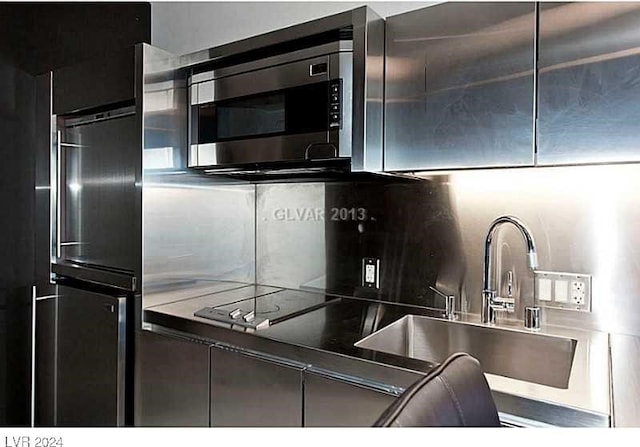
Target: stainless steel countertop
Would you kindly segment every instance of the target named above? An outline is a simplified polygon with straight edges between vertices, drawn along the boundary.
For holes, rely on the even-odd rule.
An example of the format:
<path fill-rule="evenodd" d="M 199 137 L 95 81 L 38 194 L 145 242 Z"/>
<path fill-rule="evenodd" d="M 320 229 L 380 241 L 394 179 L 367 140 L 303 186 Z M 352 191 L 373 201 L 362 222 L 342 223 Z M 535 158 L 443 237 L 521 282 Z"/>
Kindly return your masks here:
<path fill-rule="evenodd" d="M 202 296 L 243 287 L 247 287 L 245 283 L 196 279 L 179 281 L 174 279 L 167 278 L 162 282 L 158 282 L 156 286 L 147 286 L 143 292 L 143 307 L 147 308 Z"/>
<path fill-rule="evenodd" d="M 146 322 L 206 339 L 214 340 L 303 362 L 325 370 L 331 370 L 341 374 L 358 376 L 370 381 L 405 388 L 435 366 L 428 362 L 354 347 L 355 342 L 408 314 L 436 317 L 440 312 L 424 308 L 345 297 L 322 308 L 289 319 L 263 330 L 252 331 L 197 317 L 192 314 L 204 306 L 222 304 L 230 298 L 227 292 L 178 301 L 145 309 L 144 316 Z M 555 416 L 553 408 L 581 413 L 573 423 L 569 420 L 558 421 L 559 425 L 601 425 L 611 414 L 608 334 L 554 326 L 544 326 L 539 333 L 574 338 L 577 343 L 568 389 L 559 389 L 490 374 L 487 377 L 500 411 L 553 424 Z M 462 323 L 479 324 L 477 315 L 462 316 Z M 242 294 L 241 288 L 229 292 Z M 514 327 L 505 327 L 506 330 L 521 330 Z"/>
<path fill-rule="evenodd" d="M 640 401 L 637 396 L 640 389 L 640 337 L 611 334 L 611 351 L 612 365 L 617 366 L 612 371 L 613 410 L 614 416 L 614 427 L 640 427 Z"/>
<path fill-rule="evenodd" d="M 575 355 L 567 389 L 561 389 L 537 384 L 491 374 L 486 374 L 491 389 L 528 398 L 556 403 L 608 415 L 611 411 L 610 392 L 610 370 L 608 333 L 547 325 L 542 327 L 538 334 L 550 335 L 571 338 L 577 341 Z M 522 326 L 498 322 L 497 326 L 505 330 L 527 332 Z M 475 315 L 465 315 L 462 321 L 467 323 L 481 325 L 479 317 Z M 541 369 L 546 366 L 540 365 Z"/>

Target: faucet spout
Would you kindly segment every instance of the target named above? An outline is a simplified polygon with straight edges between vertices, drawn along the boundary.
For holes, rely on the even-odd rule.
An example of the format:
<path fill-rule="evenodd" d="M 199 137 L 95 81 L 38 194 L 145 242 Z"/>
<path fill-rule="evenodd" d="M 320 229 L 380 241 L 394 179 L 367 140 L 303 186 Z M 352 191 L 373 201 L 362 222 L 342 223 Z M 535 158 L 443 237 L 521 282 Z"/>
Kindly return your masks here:
<path fill-rule="evenodd" d="M 531 232 L 525 224 L 518 218 L 511 216 L 501 216 L 494 220 L 489 228 L 485 242 L 483 277 L 482 304 L 482 312 L 481 317 L 483 323 L 495 323 L 495 313 L 493 309 L 495 294 L 495 290 L 492 286 L 491 282 L 492 258 L 492 249 L 493 239 L 500 226 L 505 223 L 509 223 L 515 226 L 521 233 L 525 241 L 527 253 L 527 262 L 530 269 L 533 270 L 537 267 L 537 254 L 534 241 Z"/>

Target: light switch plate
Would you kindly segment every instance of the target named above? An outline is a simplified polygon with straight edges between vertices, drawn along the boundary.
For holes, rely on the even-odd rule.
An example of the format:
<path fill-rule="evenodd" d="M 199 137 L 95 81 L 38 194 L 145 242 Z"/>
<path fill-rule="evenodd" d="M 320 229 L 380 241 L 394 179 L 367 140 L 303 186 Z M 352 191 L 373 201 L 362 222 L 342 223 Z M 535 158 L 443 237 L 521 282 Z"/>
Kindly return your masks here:
<path fill-rule="evenodd" d="M 540 306 L 545 307 L 586 312 L 591 312 L 591 276 L 587 274 L 544 271 L 535 271 L 536 286 L 535 297 Z"/>
<path fill-rule="evenodd" d="M 552 288 L 553 280 L 546 278 L 537 278 L 537 285 L 538 299 L 541 301 L 552 301 Z"/>
<path fill-rule="evenodd" d="M 556 279 L 554 283 L 554 300 L 560 303 L 564 303 L 568 302 L 568 293 L 569 281 L 561 279 Z"/>

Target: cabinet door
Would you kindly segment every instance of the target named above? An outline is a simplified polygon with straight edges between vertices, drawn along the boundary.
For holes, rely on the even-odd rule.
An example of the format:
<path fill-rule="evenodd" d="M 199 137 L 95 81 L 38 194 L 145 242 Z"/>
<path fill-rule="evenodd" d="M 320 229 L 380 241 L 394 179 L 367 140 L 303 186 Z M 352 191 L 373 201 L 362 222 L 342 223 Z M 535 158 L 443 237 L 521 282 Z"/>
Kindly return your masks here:
<path fill-rule="evenodd" d="M 396 397 L 384 393 L 306 372 L 305 381 L 304 426 L 327 427 L 336 427 L 340 426 L 353 427 L 370 427 L 391 403 L 395 401 Z"/>
<path fill-rule="evenodd" d="M 56 392 L 55 396 L 56 406 L 55 418 L 57 426 L 122 426 L 125 422 L 126 377 L 125 363 L 126 351 L 126 297 L 117 297 L 59 285 L 57 301 Z"/>
<path fill-rule="evenodd" d="M 640 160 L 640 134 L 638 130 L 637 108 L 640 101 L 640 56 L 637 51 L 640 44 L 640 3 L 545 3 L 540 5 L 539 77 L 538 146 L 538 164 L 542 165 L 634 161 Z"/>
<path fill-rule="evenodd" d="M 533 2 L 467 2 L 459 3 L 453 2 L 406 13 L 388 18 L 386 23 L 385 126 L 385 170 L 417 170 L 470 167 L 509 166 L 532 165 L 534 161 L 534 79 L 535 7 Z"/>
<path fill-rule="evenodd" d="M 209 345 L 145 331 L 136 334 L 136 373 L 135 426 L 154 426 L 209 427 Z"/>
<path fill-rule="evenodd" d="M 234 351 L 212 348 L 211 353 L 211 426 L 262 426 L 271 427 L 302 426 L 302 370 L 297 368 L 253 357 Z"/>

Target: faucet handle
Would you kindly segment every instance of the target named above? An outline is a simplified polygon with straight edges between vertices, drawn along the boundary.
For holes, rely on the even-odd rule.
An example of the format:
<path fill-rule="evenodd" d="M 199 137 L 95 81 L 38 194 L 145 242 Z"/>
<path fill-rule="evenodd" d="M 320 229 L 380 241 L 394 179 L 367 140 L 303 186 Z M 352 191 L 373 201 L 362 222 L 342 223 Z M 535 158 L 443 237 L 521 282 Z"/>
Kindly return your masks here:
<path fill-rule="evenodd" d="M 503 311 L 509 313 L 513 313 L 515 309 L 515 298 L 505 297 L 499 297 L 497 296 L 493 298 L 492 308 L 496 311 Z"/>

